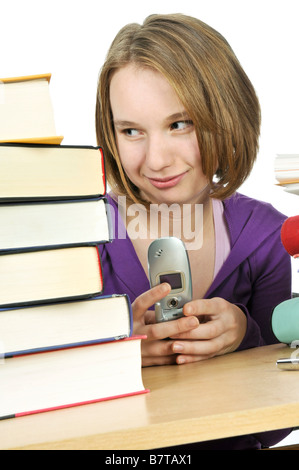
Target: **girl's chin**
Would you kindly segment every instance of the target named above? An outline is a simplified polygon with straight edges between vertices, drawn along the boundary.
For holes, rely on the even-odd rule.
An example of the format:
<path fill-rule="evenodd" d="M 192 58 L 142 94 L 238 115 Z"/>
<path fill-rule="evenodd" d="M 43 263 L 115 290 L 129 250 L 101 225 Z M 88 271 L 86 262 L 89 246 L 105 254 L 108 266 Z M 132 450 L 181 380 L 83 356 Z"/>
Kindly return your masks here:
<path fill-rule="evenodd" d="M 206 183 L 199 192 L 196 192 L 196 194 L 189 194 L 185 190 L 176 188 L 159 190 L 153 192 L 151 191 L 142 191 L 140 194 L 143 199 L 149 203 L 154 204 L 160 204 L 164 203 L 168 205 L 175 204 L 188 204 L 203 203 L 208 195 L 210 191 L 209 190 L 209 183 Z"/>

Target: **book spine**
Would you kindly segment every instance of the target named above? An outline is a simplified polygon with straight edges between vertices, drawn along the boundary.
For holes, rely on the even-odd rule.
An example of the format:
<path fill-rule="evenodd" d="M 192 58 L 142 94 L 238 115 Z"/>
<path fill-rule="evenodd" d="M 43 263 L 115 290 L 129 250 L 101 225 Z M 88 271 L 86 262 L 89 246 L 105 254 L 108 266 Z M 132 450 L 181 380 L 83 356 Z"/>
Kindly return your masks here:
<path fill-rule="evenodd" d="M 96 399 L 82 402 L 67 404 L 59 406 L 42 409 L 26 411 L 8 415 L 0 416 L 0 420 L 10 419 L 28 416 L 30 415 L 44 413 L 44 412 L 55 411 L 79 406 L 83 406 L 96 403 L 114 400 L 116 399 L 139 395 L 148 393 L 150 392 L 149 388 L 123 394 Z"/>

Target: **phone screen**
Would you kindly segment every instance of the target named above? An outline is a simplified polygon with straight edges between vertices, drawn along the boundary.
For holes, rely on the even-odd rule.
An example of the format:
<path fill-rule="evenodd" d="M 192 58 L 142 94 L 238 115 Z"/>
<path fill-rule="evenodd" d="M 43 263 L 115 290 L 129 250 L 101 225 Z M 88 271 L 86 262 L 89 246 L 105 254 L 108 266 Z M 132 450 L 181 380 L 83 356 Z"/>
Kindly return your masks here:
<path fill-rule="evenodd" d="M 182 281 L 181 274 L 179 273 L 170 273 L 168 274 L 164 274 L 159 276 L 160 280 L 161 283 L 165 282 L 169 283 L 172 289 L 177 289 L 182 288 Z"/>

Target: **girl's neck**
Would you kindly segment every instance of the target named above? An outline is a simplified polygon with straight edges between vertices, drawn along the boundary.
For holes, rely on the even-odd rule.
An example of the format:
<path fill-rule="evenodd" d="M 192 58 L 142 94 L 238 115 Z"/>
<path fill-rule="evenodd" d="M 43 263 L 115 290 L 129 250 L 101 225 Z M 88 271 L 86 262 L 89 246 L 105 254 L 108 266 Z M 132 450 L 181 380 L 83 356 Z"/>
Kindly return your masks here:
<path fill-rule="evenodd" d="M 201 246 L 204 232 L 209 232 L 213 223 L 213 212 L 212 201 L 209 194 L 209 187 L 205 187 L 201 192 L 195 201 L 187 204 L 151 204 L 147 207 L 140 204 L 135 204 L 123 197 L 122 202 L 121 212 L 128 234 L 131 239 L 141 238 L 149 241 L 162 237 L 175 236 L 181 239 L 188 245 L 197 248 Z"/>

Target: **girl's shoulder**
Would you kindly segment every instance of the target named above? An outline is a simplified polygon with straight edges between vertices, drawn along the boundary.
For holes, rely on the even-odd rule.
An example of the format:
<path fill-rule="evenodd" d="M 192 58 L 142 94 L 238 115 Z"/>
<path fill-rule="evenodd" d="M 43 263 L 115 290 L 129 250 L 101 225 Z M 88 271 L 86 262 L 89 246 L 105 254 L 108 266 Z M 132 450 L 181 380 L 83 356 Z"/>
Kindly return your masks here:
<path fill-rule="evenodd" d="M 240 193 L 235 193 L 234 195 L 227 199 L 223 202 L 225 214 L 227 214 L 237 219 L 239 218 L 242 220 L 249 220 L 251 219 L 261 222 L 263 221 L 268 224 L 279 225 L 288 217 L 282 213 L 275 208 L 271 203 L 263 201 L 244 195 Z"/>

